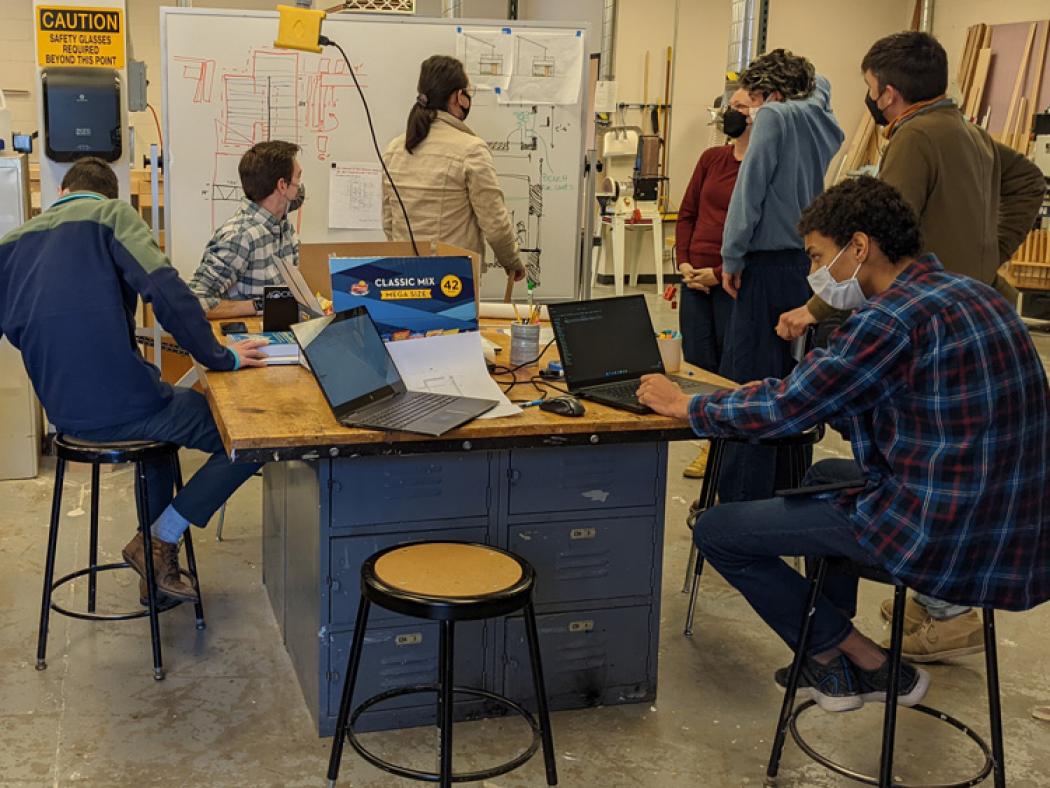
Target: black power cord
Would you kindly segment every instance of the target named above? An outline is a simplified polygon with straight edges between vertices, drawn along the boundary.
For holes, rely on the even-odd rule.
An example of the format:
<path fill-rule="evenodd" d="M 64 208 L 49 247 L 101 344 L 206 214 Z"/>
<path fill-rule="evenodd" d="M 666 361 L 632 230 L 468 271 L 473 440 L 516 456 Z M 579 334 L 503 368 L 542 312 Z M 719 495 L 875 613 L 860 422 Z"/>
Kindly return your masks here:
<path fill-rule="evenodd" d="M 366 116 L 373 146 L 384 173 L 396 197 L 405 221 L 412 247 L 416 256 L 420 256 L 406 208 L 397 187 L 388 170 L 378 144 L 374 127 L 368 104 L 351 62 L 343 49 L 339 44 L 323 35 L 318 38 L 318 44 L 326 46 L 333 46 L 339 51 L 345 61 L 355 86 L 359 94 Z"/>
<path fill-rule="evenodd" d="M 500 375 L 512 374 L 523 367 L 532 365 L 537 363 L 556 340 L 552 338 L 540 351 L 536 357 L 513 367 L 507 367 L 500 365 L 494 365 L 492 369 L 493 374 Z M 506 382 L 499 382 L 508 386 L 503 390 L 504 394 L 509 393 L 518 383 L 525 382 L 514 379 L 508 383 Z"/>

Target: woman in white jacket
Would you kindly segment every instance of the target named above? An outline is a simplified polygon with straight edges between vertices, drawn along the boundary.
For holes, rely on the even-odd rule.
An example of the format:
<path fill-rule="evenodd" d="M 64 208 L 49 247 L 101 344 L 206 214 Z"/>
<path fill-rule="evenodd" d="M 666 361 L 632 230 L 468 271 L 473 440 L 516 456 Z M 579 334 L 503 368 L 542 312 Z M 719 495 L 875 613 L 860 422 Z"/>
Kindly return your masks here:
<path fill-rule="evenodd" d="M 406 133 L 394 139 L 384 152 L 384 160 L 404 202 L 416 238 L 437 240 L 474 251 L 483 257 L 486 240 L 493 250 L 497 262 L 518 282 L 525 277 L 525 269 L 520 257 L 515 233 L 490 152 L 486 144 L 464 122 L 470 111 L 473 92 L 462 63 L 453 57 L 434 55 L 422 63 L 416 100 L 409 113 Z M 388 240 L 409 240 L 408 231 L 395 195 L 384 180 L 383 221 L 384 231 Z"/>

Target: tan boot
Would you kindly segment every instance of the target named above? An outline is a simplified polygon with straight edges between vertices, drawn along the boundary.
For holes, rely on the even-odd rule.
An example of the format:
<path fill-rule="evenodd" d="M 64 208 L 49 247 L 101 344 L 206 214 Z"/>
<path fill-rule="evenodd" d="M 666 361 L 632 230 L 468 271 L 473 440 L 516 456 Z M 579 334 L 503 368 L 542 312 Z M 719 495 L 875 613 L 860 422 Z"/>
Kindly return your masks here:
<path fill-rule="evenodd" d="M 905 608 L 904 634 L 908 635 L 917 631 L 930 616 L 928 612 L 922 605 L 915 601 L 913 597 L 908 596 Z M 894 602 L 893 597 L 883 601 L 880 608 L 883 619 L 888 622 L 892 621 Z"/>
<path fill-rule="evenodd" d="M 1033 708 L 1032 712 L 1032 716 L 1037 719 L 1050 722 L 1050 706 L 1038 706 Z"/>
<path fill-rule="evenodd" d="M 699 479 L 704 478 L 708 459 L 710 443 L 705 441 L 702 445 L 699 453 L 694 459 L 683 471 L 684 478 Z"/>
<path fill-rule="evenodd" d="M 945 620 L 929 618 L 914 632 L 905 636 L 902 648 L 903 659 L 920 663 L 937 662 L 957 657 L 980 653 L 984 651 L 984 636 L 981 618 L 976 610 L 970 610 L 968 613 Z M 888 642 L 884 642 L 883 646 L 888 648 Z"/>
<path fill-rule="evenodd" d="M 152 542 L 153 562 L 157 590 L 169 596 L 186 601 L 198 602 L 198 596 L 192 587 L 183 581 L 178 569 L 178 544 L 166 542 L 153 536 Z M 139 573 L 141 578 L 146 579 L 144 538 L 137 532 L 135 536 L 122 551 L 123 558 Z"/>

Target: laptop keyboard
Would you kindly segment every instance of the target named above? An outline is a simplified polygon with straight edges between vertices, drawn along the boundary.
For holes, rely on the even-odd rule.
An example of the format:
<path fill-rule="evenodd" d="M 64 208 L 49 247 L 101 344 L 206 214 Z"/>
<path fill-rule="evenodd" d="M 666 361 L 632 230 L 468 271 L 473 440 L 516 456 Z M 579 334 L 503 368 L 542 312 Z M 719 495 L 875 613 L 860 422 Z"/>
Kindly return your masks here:
<path fill-rule="evenodd" d="M 455 396 L 433 394 L 422 392 L 405 392 L 404 394 L 390 401 L 378 403 L 355 413 L 355 421 L 366 421 L 372 426 L 389 429 L 399 429 L 448 405 L 459 398 Z"/>
<path fill-rule="evenodd" d="M 636 393 L 640 384 L 640 380 L 630 380 L 590 387 L 590 391 L 596 392 L 609 398 L 632 403 L 638 403 Z"/>

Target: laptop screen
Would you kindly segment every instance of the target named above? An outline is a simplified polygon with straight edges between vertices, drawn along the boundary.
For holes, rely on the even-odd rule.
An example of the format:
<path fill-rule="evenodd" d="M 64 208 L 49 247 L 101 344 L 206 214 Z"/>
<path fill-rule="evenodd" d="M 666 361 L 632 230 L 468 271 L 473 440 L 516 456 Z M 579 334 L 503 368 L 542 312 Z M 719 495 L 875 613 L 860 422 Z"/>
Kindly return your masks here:
<path fill-rule="evenodd" d="M 367 404 L 405 390 L 401 377 L 366 308 L 360 307 L 340 313 L 293 325 L 292 329 L 325 396 L 338 418 Z"/>
<path fill-rule="evenodd" d="M 644 295 L 637 295 L 566 303 L 550 304 L 548 308 L 567 382 L 573 388 L 636 378 L 643 374 L 664 372 L 663 366 Z"/>

